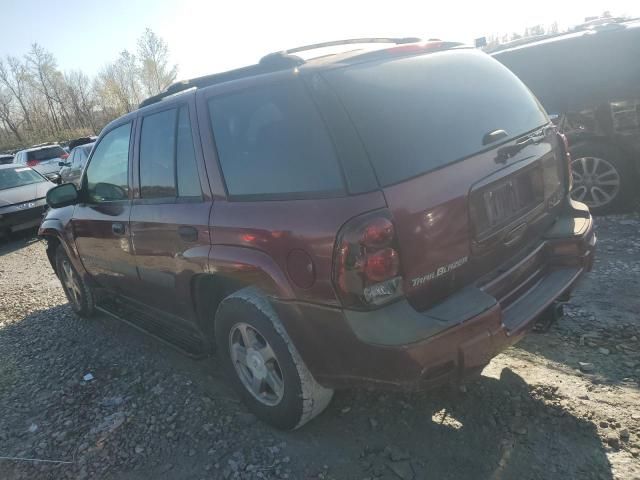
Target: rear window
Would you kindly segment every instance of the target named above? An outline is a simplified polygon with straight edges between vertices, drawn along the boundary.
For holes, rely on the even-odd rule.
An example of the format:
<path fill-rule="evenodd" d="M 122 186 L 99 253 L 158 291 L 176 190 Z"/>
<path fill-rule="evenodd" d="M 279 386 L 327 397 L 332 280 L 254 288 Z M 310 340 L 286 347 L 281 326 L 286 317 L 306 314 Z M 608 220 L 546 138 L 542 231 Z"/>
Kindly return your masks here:
<path fill-rule="evenodd" d="M 50 147 L 28 152 L 27 153 L 27 161 L 33 160 L 42 161 L 48 160 L 60 157 L 66 153 L 61 147 L 57 146 L 55 147 Z"/>
<path fill-rule="evenodd" d="M 387 61 L 365 63 L 329 71 L 324 74 L 341 99 L 358 130 L 382 186 L 396 183 L 462 159 L 489 147 L 483 144 L 483 138 L 487 133 L 501 129 L 508 133 L 508 140 L 530 131 L 548 122 L 545 112 L 527 88 L 506 68 L 485 54 L 472 50 L 456 50 Z"/>
<path fill-rule="evenodd" d="M 342 192 L 344 188 L 340 168 L 329 136 L 310 98 L 299 80 L 248 89 L 240 92 L 212 98 L 209 102 L 209 111 L 220 162 L 229 194 L 242 196 L 259 195 L 273 196 L 337 192 Z"/>

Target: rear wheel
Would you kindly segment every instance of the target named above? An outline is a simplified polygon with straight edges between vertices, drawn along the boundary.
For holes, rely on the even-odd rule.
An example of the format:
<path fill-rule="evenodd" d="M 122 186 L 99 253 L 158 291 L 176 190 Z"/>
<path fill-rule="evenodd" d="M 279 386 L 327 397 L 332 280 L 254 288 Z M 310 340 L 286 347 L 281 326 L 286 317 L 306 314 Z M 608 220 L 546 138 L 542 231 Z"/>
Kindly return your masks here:
<path fill-rule="evenodd" d="M 573 199 L 587 204 L 593 213 L 601 214 L 624 208 L 633 186 L 633 172 L 629 163 L 622 155 L 618 149 L 608 144 L 591 141 L 579 144 L 571 148 L 573 179 L 573 188 L 571 194 Z"/>
<path fill-rule="evenodd" d="M 94 300 L 95 298 L 92 289 L 86 283 L 78 273 L 73 266 L 62 246 L 58 246 L 56 250 L 56 270 L 66 296 L 74 312 L 81 317 L 87 318 L 93 315 L 95 307 Z"/>
<path fill-rule="evenodd" d="M 283 430 L 290 430 L 300 427 L 323 411 L 332 399 L 333 390 L 325 388 L 317 383 L 301 359 L 270 303 L 253 288 L 247 288 L 235 293 L 223 301 L 217 311 L 215 321 L 215 331 L 218 354 L 231 381 L 250 411 L 263 421 Z"/>

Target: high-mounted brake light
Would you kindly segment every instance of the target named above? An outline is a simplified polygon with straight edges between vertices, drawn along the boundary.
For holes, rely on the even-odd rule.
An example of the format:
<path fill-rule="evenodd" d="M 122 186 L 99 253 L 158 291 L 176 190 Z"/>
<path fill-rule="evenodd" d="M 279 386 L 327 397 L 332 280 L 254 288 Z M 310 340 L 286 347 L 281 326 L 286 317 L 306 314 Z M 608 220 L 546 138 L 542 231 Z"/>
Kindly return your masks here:
<path fill-rule="evenodd" d="M 340 298 L 344 306 L 357 309 L 367 309 L 387 303 L 402 296 L 402 283 L 400 273 L 400 263 L 394 226 L 389 211 L 381 210 L 364 215 L 351 220 L 339 232 L 334 260 L 334 282 Z"/>

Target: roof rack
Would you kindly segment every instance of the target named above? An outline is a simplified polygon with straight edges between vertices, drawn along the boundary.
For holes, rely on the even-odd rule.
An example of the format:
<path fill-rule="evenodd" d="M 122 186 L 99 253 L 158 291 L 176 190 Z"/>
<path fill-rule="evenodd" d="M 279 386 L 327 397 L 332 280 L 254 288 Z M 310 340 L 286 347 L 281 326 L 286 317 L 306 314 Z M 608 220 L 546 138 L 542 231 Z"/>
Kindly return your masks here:
<path fill-rule="evenodd" d="M 299 52 L 333 46 L 354 44 L 373 43 L 384 43 L 403 44 L 421 42 L 421 38 L 413 37 L 394 38 L 388 37 L 373 37 L 371 38 L 360 38 L 332 41 L 308 45 L 271 53 L 261 58 L 258 64 L 237 69 L 226 72 L 213 74 L 173 83 L 162 92 L 146 99 L 139 105 L 139 109 L 155 103 L 167 97 L 195 88 L 201 88 L 223 82 L 260 74 L 273 72 L 299 66 L 305 63 L 304 59 L 292 54 Z"/>
<path fill-rule="evenodd" d="M 416 37 L 403 37 L 399 38 L 389 37 L 371 37 L 367 38 L 360 38 L 337 40 L 307 45 L 285 50 L 281 53 L 291 54 L 316 49 L 334 46 L 355 44 L 374 43 L 386 43 L 399 44 L 416 43 L 421 41 L 421 39 Z"/>

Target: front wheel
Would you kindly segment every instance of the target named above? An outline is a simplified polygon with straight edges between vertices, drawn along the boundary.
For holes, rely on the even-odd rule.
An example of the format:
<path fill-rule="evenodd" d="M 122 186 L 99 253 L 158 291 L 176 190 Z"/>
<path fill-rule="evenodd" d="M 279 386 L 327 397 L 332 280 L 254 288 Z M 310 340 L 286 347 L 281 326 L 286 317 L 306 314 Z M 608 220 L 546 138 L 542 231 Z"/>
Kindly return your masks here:
<path fill-rule="evenodd" d="M 80 276 L 73 266 L 62 246 L 58 246 L 56 253 L 56 271 L 62 285 L 65 294 L 73 310 L 78 316 L 86 318 L 92 316 L 95 308 L 93 291 Z"/>
<path fill-rule="evenodd" d="M 303 362 L 268 300 L 251 287 L 234 293 L 220 304 L 215 319 L 215 331 L 218 354 L 233 385 L 250 411 L 263 421 L 279 429 L 290 430 L 298 428 L 322 412 L 330 402 L 334 390 L 325 388 L 317 383 Z"/>

